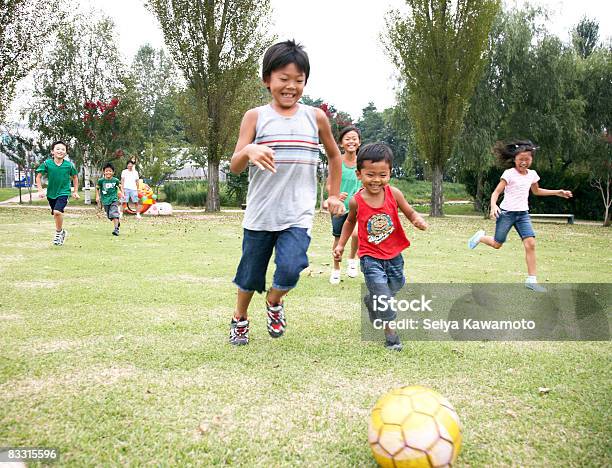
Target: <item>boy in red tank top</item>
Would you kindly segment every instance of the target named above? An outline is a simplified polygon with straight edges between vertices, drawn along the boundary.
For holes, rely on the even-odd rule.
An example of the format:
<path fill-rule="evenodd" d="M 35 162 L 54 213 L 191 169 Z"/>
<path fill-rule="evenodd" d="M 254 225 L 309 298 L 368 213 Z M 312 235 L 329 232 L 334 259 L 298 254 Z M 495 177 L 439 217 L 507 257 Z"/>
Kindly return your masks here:
<path fill-rule="evenodd" d="M 386 144 L 374 143 L 363 146 L 358 152 L 356 172 L 364 187 L 349 201 L 349 214 L 344 224 L 341 236 L 333 252 L 334 258 L 340 262 L 346 244 L 356 224 L 358 225 L 359 246 L 358 253 L 368 292 L 365 301 L 372 322 L 376 321 L 383 324 L 385 335 L 385 346 L 389 349 L 400 351 L 402 347 L 399 337 L 388 324 L 396 319 L 396 312 L 389 307 L 380 307 L 386 311 L 374 310 L 374 302 L 381 302 L 394 296 L 406 282 L 403 271 L 404 262 L 401 252 L 410 245 L 399 220 L 398 209 L 420 230 L 425 230 L 428 226 L 424 220 L 408 203 L 400 190 L 389 185 L 393 159 L 392 151 Z"/>

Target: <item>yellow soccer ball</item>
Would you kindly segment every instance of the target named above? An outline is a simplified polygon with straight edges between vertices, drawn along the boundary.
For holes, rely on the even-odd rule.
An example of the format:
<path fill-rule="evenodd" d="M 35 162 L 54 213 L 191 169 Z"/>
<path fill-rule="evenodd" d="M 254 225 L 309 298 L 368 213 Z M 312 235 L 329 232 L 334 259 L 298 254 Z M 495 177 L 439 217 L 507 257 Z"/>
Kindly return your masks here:
<path fill-rule="evenodd" d="M 379 399 L 372 410 L 369 424 L 368 439 L 374 458 L 381 467 L 408 467 L 412 468 L 449 466 L 456 461 L 461 447 L 462 431 L 458 416 L 449 401 L 434 390 L 420 386 L 405 386 L 390 391 Z"/>

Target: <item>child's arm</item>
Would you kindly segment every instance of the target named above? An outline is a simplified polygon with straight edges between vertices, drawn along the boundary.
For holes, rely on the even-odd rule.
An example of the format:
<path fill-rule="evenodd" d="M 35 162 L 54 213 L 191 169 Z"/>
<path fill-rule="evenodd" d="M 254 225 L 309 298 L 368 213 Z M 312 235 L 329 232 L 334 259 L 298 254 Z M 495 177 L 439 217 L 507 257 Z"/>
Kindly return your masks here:
<path fill-rule="evenodd" d="M 259 112 L 255 109 L 250 109 L 244 115 L 241 123 L 238 140 L 230 164 L 230 169 L 232 173 L 239 174 L 247 167 L 249 160 L 260 169 L 264 170 L 268 170 L 274 173 L 276 172 L 274 160 L 274 151 L 270 148 L 264 145 L 257 145 L 252 143 L 256 134 L 256 125 Z"/>
<path fill-rule="evenodd" d="M 398 207 L 402 212 L 410 221 L 412 224 L 420 230 L 426 230 L 428 227 L 428 225 L 420 214 L 413 209 L 410 204 L 406 201 L 404 196 L 402 192 L 395 187 L 391 187 L 392 193 L 397 203 Z"/>
<path fill-rule="evenodd" d="M 534 195 L 539 196 L 557 196 L 568 199 L 572 197 L 573 195 L 571 191 L 562 189 L 552 190 L 540 188 L 538 183 L 536 182 L 531 185 L 531 190 Z"/>
<path fill-rule="evenodd" d="M 337 245 L 333 251 L 333 256 L 336 261 L 340 262 L 341 260 L 345 245 L 351 236 L 357 221 L 357 203 L 355 199 L 351 198 L 349 202 L 349 212 L 347 218 L 344 222 L 342 232 Z"/>
<path fill-rule="evenodd" d="M 78 179 L 78 175 L 73 175 L 72 178 L 74 188 L 72 193 L 72 197 L 76 199 L 79 199 L 80 197 L 78 193 L 78 186 L 79 188 Z"/>
<path fill-rule="evenodd" d="M 319 137 L 325 148 L 328 161 L 329 170 L 328 183 L 328 196 L 327 203 L 329 212 L 333 215 L 343 214 L 345 210 L 343 202 L 339 199 L 342 174 L 342 165 L 340 152 L 333 137 L 330 124 L 328 118 L 322 110 L 317 108 L 315 111 L 319 132 Z"/>
<path fill-rule="evenodd" d="M 506 180 L 501 179 L 499 183 L 491 195 L 490 204 L 490 217 L 496 218 L 499 214 L 500 210 L 497 205 L 497 201 L 499 197 L 504 191 L 507 184 Z"/>
<path fill-rule="evenodd" d="M 101 205 L 100 202 L 100 188 L 98 183 L 96 186 L 96 203 L 98 207 L 99 209 Z"/>
<path fill-rule="evenodd" d="M 42 187 L 42 172 L 38 172 L 36 178 L 36 184 L 38 192 L 38 195 L 41 199 L 45 197 L 45 194 Z"/>

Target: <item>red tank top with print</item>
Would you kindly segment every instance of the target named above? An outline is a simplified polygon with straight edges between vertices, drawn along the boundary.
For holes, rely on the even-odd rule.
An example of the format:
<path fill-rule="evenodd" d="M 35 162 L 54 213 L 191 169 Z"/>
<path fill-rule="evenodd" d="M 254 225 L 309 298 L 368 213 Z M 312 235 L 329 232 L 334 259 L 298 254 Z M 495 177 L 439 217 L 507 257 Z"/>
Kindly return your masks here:
<path fill-rule="evenodd" d="M 363 188 L 353 196 L 357 203 L 357 219 L 359 244 L 358 253 L 359 257 L 368 256 L 385 260 L 394 258 L 410 245 L 399 219 L 397 203 L 389 185 L 384 186 L 385 199 L 383 205 L 378 208 L 374 208 L 367 204 L 362 196 Z"/>

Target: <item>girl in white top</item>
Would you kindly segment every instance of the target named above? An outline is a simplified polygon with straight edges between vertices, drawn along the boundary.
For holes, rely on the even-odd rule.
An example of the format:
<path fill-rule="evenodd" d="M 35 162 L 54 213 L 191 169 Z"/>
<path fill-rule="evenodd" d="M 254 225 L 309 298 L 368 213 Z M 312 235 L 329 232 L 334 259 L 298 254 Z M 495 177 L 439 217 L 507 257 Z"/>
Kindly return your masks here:
<path fill-rule="evenodd" d="M 529 169 L 533 161 L 533 156 L 537 147 L 529 140 L 516 140 L 509 143 L 497 142 L 493 150 L 500 164 L 507 168 L 502 175 L 499 183 L 491 195 L 490 206 L 490 216 L 496 218 L 495 236 L 486 236 L 483 230 L 476 232 L 468 242 L 468 247 L 473 250 L 480 242 L 496 249 L 501 248 L 507 237 L 508 233 L 513 226 L 523 241 L 528 273 L 526 281 L 526 287 L 539 292 L 546 292 L 544 288 L 537 283 L 536 272 L 535 235 L 529 214 L 528 199 L 530 189 L 534 195 L 545 196 L 557 196 L 565 198 L 572 198 L 571 190 L 548 190 L 539 187 L 538 182 L 540 178 L 535 170 Z M 504 197 L 500 207 L 497 206 L 497 201 L 503 191 Z"/>

